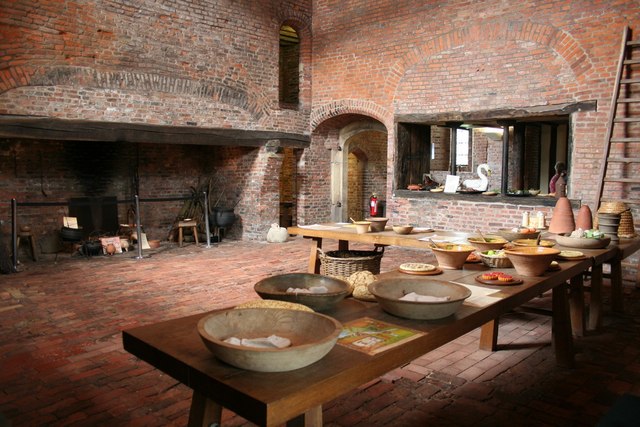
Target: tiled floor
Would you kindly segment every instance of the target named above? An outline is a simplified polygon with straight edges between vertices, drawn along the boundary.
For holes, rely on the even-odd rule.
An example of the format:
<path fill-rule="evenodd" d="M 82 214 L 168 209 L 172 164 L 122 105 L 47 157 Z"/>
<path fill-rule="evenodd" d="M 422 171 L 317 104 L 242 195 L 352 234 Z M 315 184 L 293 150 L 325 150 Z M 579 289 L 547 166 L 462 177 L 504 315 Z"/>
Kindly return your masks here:
<path fill-rule="evenodd" d="M 298 237 L 283 244 L 225 241 L 210 248 L 167 245 L 140 260 L 133 253 L 88 259 L 64 254 L 55 263 L 52 256 L 35 263 L 24 258 L 20 273 L 0 276 L 0 413 L 5 419 L 0 426 L 186 426 L 191 394 L 189 389 L 122 350 L 121 329 L 234 305 L 256 297 L 252 285 L 263 276 L 306 270 L 309 242 Z M 502 317 L 500 329 L 500 352 L 478 351 L 478 329 L 324 406 L 324 418 L 326 426 L 593 426 L 622 393 L 640 393 L 640 290 L 626 285 L 626 313 L 614 315 L 607 309 L 603 330 L 576 340 L 576 369 L 556 368 L 551 347 L 550 317 L 517 311 Z M 381 269 L 389 270 L 406 261 L 429 261 L 425 252 L 391 247 L 386 250 Z M 225 410 L 224 425 L 251 425 Z"/>

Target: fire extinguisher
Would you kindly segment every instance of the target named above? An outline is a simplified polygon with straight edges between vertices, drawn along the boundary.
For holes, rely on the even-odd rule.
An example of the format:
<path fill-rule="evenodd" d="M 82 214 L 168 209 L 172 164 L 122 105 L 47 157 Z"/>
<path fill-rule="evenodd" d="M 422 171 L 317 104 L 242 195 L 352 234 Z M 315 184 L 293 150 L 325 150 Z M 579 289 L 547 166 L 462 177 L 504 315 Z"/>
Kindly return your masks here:
<path fill-rule="evenodd" d="M 375 192 L 374 192 L 370 198 L 370 216 L 373 217 L 377 217 L 379 213 L 378 210 L 378 199 Z"/>

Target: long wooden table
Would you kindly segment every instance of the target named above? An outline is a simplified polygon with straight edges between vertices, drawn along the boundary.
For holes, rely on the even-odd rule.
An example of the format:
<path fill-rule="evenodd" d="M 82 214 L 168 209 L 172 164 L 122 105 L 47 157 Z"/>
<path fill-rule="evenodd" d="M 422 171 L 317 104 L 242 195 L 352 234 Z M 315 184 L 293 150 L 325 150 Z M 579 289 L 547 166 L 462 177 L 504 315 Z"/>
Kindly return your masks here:
<path fill-rule="evenodd" d="M 552 289 L 553 321 L 553 343 L 558 364 L 567 367 L 573 366 L 573 345 L 568 304 L 567 281 L 589 268 L 592 261 L 584 260 L 564 262 L 559 271 L 546 273 L 543 277 L 525 277 L 523 284 L 512 286 L 488 286 L 477 283 L 475 278 L 484 268 L 477 264 L 467 269 L 446 271 L 442 275 L 429 277 L 470 285 L 477 290 L 489 290 L 490 294 L 477 307 L 468 301 L 453 315 L 445 319 L 430 321 L 409 320 L 392 316 L 382 311 L 376 303 L 367 303 L 349 298 L 327 313 L 343 323 L 360 318 L 367 317 L 425 332 L 423 336 L 373 356 L 337 344 L 323 359 L 305 368 L 283 373 L 260 373 L 237 369 L 218 360 L 206 349 L 196 330 L 197 321 L 207 312 L 123 331 L 123 345 L 126 350 L 181 382 L 194 390 L 189 421 L 190 426 L 203 426 L 220 421 L 221 409 L 225 407 L 259 425 L 272 426 L 284 423 L 290 420 L 303 421 L 308 426 L 322 426 L 322 404 L 342 395 L 455 339 L 491 321 L 543 293 Z"/>

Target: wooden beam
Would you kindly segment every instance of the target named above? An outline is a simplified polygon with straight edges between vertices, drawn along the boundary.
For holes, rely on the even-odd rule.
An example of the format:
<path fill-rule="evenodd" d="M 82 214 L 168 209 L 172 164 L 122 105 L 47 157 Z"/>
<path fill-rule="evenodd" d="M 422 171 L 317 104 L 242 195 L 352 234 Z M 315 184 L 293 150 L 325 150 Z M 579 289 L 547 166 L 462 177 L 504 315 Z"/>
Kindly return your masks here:
<path fill-rule="evenodd" d="M 17 138 L 50 140 L 151 143 L 201 145 L 262 147 L 275 141 L 282 147 L 307 148 L 310 144 L 310 135 L 268 131 L 214 128 L 209 128 L 193 126 L 171 126 L 130 123 L 81 120 L 68 120 L 44 117 L 8 116 L 0 116 L 0 138 Z"/>
<path fill-rule="evenodd" d="M 451 122 L 461 122 L 465 124 L 473 124 L 497 127 L 502 127 L 497 124 L 499 120 L 513 120 L 520 122 L 548 120 L 552 121 L 566 115 L 580 111 L 597 111 L 597 102 L 594 100 L 580 102 L 505 109 L 488 110 L 471 112 L 450 112 L 430 114 L 400 114 L 395 117 L 395 122 L 428 124 L 445 126 Z"/>

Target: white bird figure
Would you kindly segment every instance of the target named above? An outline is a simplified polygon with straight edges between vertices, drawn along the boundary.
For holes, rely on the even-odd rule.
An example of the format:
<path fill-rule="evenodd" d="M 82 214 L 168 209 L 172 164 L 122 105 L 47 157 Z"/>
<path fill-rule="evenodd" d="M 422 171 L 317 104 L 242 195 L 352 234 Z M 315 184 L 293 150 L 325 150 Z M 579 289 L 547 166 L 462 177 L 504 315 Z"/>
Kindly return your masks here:
<path fill-rule="evenodd" d="M 486 164 L 480 164 L 477 168 L 477 173 L 480 179 L 470 179 L 463 181 L 463 185 L 468 188 L 471 189 L 484 192 L 487 191 L 489 183 L 488 178 L 483 172 L 483 170 L 489 175 L 491 175 L 491 170 L 489 165 L 485 163 Z"/>

